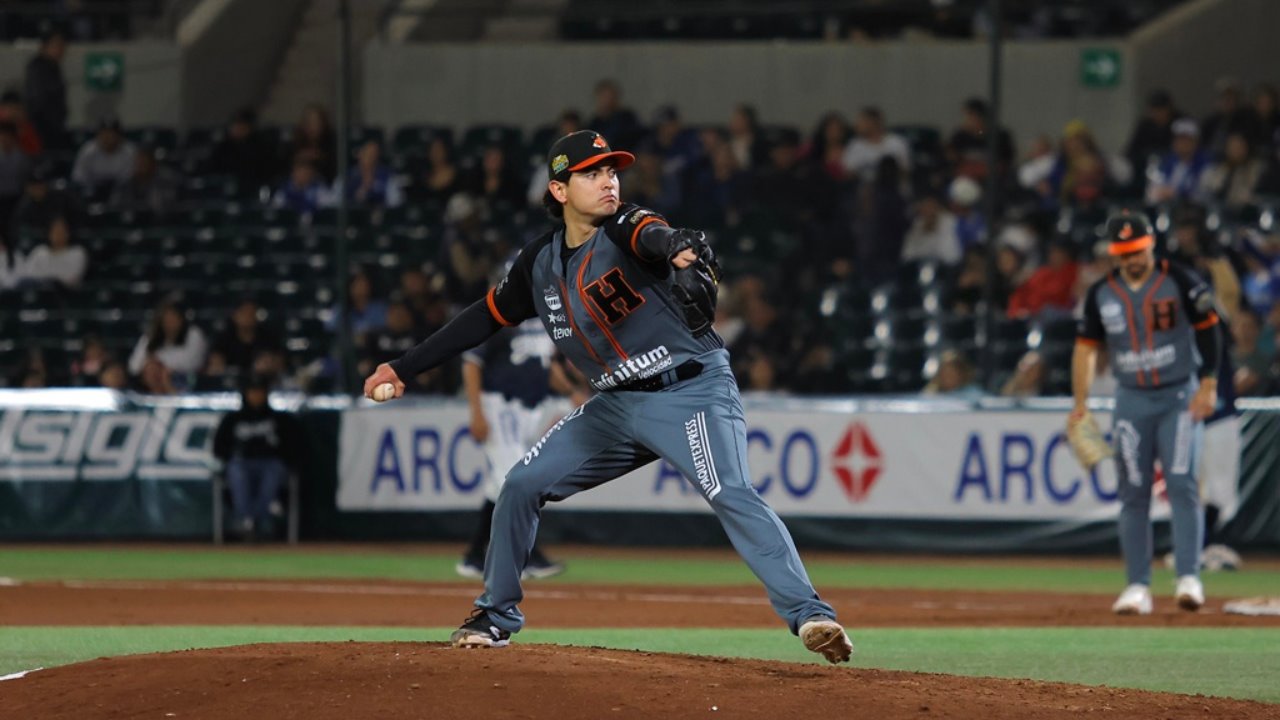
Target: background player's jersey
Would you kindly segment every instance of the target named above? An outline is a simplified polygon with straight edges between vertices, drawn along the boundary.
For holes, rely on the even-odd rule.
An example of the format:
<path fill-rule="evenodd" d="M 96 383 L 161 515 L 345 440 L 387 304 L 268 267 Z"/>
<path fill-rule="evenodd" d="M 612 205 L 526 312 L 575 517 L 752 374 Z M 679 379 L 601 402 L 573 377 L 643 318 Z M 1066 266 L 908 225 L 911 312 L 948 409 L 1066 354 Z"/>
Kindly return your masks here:
<path fill-rule="evenodd" d="M 548 378 L 550 365 L 555 349 L 554 345 L 538 321 L 530 319 L 516 326 L 503 328 L 483 344 L 463 354 L 464 361 L 475 363 L 482 368 L 482 391 L 501 394 L 504 398 L 518 400 L 527 407 L 535 407 L 551 394 Z"/>
<path fill-rule="evenodd" d="M 1195 331 L 1218 323 L 1211 287 L 1189 270 L 1165 260 L 1159 260 L 1150 278 L 1137 290 L 1129 289 L 1118 268 L 1090 287 L 1079 323 L 1078 336 L 1083 343 L 1106 343 L 1112 369 L 1119 384 L 1133 388 L 1161 387 L 1186 380 L 1199 369 L 1200 359 L 1195 343 Z"/>
<path fill-rule="evenodd" d="M 638 257 L 633 247 L 638 228 L 632 234 L 632 248 L 611 239 L 601 228 L 570 255 L 566 255 L 562 227 L 524 247 L 507 277 L 489 292 L 487 302 L 492 316 L 506 326 L 537 316 L 557 346 L 590 381 L 596 390 L 610 390 L 672 369 L 699 355 L 723 347 L 723 342 L 714 331 L 694 339 L 678 303 L 671 294 L 672 272 L 666 259 L 650 263 Z"/>

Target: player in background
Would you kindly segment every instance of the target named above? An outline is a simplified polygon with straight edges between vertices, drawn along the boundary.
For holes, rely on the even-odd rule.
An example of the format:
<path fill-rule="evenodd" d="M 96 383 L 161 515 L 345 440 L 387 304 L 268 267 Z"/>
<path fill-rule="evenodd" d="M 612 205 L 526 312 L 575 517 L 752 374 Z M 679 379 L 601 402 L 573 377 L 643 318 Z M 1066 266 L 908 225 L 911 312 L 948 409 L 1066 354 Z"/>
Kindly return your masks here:
<path fill-rule="evenodd" d="M 463 385 L 470 409 L 470 433 L 482 445 L 489 463 L 488 474 L 484 485 L 485 499 L 473 537 L 456 570 L 463 577 L 482 578 L 495 506 L 508 470 L 514 466 L 552 424 L 572 408 L 564 396 L 572 392 L 562 364 L 556 361 L 554 344 L 537 319 L 530 319 L 514 327 L 504 328 L 481 345 L 463 354 Z M 564 571 L 564 565 L 550 560 L 535 541 L 522 574 L 523 579 L 552 577 Z"/>
<path fill-rule="evenodd" d="M 1117 614 L 1149 614 L 1152 610 L 1150 583 L 1152 556 L 1152 530 L 1149 515 L 1156 458 L 1164 470 L 1172 517 L 1178 607 L 1197 611 L 1205 601 L 1198 569 L 1204 530 L 1196 472 L 1203 434 L 1203 421 L 1214 412 L 1217 396 L 1217 371 L 1221 354 L 1219 321 L 1210 287 L 1184 266 L 1154 257 L 1154 230 L 1142 214 L 1123 213 L 1108 220 L 1106 228 L 1110 254 L 1118 260 L 1117 267 L 1089 288 L 1081 315 L 1072 365 L 1074 405 L 1068 423 L 1077 423 L 1086 415 L 1086 401 L 1094 376 L 1100 346 L 1105 344 L 1117 382 L 1112 434 L 1117 452 L 1120 540 L 1128 584 L 1112 607 Z"/>

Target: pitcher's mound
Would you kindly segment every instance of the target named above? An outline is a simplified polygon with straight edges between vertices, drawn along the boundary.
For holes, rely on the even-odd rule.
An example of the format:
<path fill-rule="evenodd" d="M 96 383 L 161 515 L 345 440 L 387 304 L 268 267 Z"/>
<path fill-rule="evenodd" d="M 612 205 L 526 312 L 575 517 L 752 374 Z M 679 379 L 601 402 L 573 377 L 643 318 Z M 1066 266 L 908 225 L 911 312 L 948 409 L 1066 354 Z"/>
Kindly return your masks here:
<path fill-rule="evenodd" d="M 382 718 L 524 718 L 535 720 L 782 718 L 1070 718 L 1097 711 L 1110 718 L 1275 718 L 1276 707 L 1242 701 L 1027 681 L 988 679 L 563 646 L 517 644 L 498 650 L 457 650 L 440 644 L 347 642 L 258 645 L 101 659 L 37 672 L 0 684 L 0 703 L 7 717 L 26 719 L 165 718 L 212 720 L 344 720 Z"/>

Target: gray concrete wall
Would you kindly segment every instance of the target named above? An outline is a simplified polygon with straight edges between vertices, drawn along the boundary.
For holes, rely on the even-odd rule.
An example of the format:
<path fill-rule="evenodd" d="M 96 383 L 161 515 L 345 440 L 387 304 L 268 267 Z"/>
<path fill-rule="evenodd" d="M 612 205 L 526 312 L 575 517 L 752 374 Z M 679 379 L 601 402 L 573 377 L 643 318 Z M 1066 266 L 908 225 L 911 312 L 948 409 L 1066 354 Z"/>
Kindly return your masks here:
<path fill-rule="evenodd" d="M 91 125 L 104 114 L 113 113 L 119 116 L 125 125 L 179 125 L 182 113 L 180 91 L 182 72 L 182 59 L 180 49 L 171 43 L 147 41 L 128 43 L 81 43 L 70 45 L 62 66 L 68 89 L 69 124 L 73 126 Z M 104 94 L 89 91 L 85 84 L 84 62 L 87 52 L 116 51 L 123 53 L 125 70 L 123 90 L 119 93 Z M 29 45 L 0 47 L 0 87 L 22 89 L 26 63 L 36 53 L 35 43 Z"/>
<path fill-rule="evenodd" d="M 182 80 L 182 120 L 185 127 L 206 127 L 224 124 L 236 109 L 246 105 L 257 107 L 263 100 L 292 38 L 306 0 L 221 0 L 221 4 L 201 28 L 185 40 L 184 53 L 185 67 Z"/>
<path fill-rule="evenodd" d="M 370 123 L 394 127 L 406 123 L 427 122 L 458 126 L 484 122 L 507 122 L 531 128 L 547 123 L 566 106 L 590 113 L 592 87 L 600 77 L 616 77 L 624 87 L 624 102 L 646 117 L 661 103 L 675 102 L 691 123 L 724 122 L 735 102 L 755 103 L 763 122 L 795 124 L 808 131 L 826 110 L 837 109 L 851 114 L 864 104 L 881 105 L 891 123 L 926 123 L 950 130 L 958 120 L 959 104 L 968 96 L 986 94 L 989 70 L 987 46 L 977 42 L 899 42 L 857 46 L 820 43 L 738 43 L 682 45 L 655 43 L 480 45 L 387 45 L 375 42 L 365 48 L 364 113 Z M 1078 117 L 1090 122 L 1105 146 L 1117 148 L 1126 136 L 1135 110 L 1130 71 L 1123 69 L 1119 86 L 1111 89 L 1088 89 L 1079 84 L 1080 51 L 1087 47 L 1124 47 L 1119 44 L 1062 42 L 1018 43 L 1008 43 L 1005 56 L 1005 121 L 1021 144 L 1038 132 L 1059 133 L 1065 120 Z"/>
<path fill-rule="evenodd" d="M 1280 82 L 1280 3 L 1276 0 L 1195 0 L 1146 26 L 1130 38 L 1129 43 L 1134 56 L 1135 90 L 1140 98 L 1156 88 L 1168 88 L 1182 109 L 1201 118 L 1212 110 L 1215 82 L 1220 77 L 1231 76 L 1244 83 L 1247 88 L 1260 81 Z"/>

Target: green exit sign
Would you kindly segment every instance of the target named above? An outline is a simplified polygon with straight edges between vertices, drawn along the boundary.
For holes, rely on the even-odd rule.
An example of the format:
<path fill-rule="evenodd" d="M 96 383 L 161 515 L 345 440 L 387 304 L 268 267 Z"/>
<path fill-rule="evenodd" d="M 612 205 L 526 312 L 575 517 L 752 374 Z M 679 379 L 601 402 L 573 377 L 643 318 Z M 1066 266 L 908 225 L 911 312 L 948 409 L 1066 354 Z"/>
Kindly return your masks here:
<path fill-rule="evenodd" d="M 84 67 L 85 77 L 85 84 L 89 90 L 101 92 L 120 92 L 123 88 L 125 67 L 123 54 L 119 52 L 91 52 L 86 54 Z"/>
<path fill-rule="evenodd" d="M 1121 55 L 1118 50 L 1093 48 L 1082 50 L 1080 63 L 1081 83 L 1084 87 L 1095 88 L 1112 88 L 1117 86 L 1120 80 L 1122 67 Z"/>

